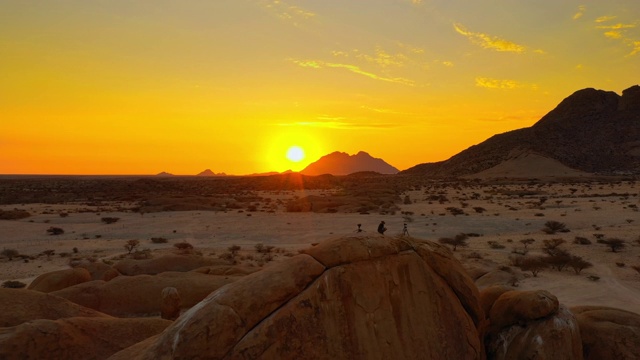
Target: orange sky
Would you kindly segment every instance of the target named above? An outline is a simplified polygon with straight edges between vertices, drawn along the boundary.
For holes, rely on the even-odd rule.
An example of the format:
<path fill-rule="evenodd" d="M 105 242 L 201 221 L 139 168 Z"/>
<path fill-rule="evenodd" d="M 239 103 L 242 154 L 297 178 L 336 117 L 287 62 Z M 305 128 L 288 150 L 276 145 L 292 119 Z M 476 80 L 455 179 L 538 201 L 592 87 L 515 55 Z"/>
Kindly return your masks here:
<path fill-rule="evenodd" d="M 497 133 L 529 126 L 576 90 L 589 87 L 620 92 L 640 81 L 640 2 L 633 0 L 602 1 L 422 0 L 314 1 L 310 0 L 122 1 L 49 1 L 8 0 L 0 3 L 0 174 L 154 174 L 163 171 L 184 175 L 197 174 L 205 169 L 232 174 L 297 170 L 333 151 L 356 152 L 363 150 L 401 169 L 425 162 L 443 160 Z M 296 164 L 284 156 L 293 144 L 304 148 L 307 158 Z"/>

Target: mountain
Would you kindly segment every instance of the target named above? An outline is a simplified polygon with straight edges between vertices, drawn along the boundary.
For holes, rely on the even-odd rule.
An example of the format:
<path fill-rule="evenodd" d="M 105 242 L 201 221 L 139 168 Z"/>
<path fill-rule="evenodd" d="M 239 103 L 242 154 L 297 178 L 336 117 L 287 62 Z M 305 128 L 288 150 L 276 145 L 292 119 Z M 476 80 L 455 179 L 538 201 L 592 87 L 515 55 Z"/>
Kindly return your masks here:
<path fill-rule="evenodd" d="M 346 175 L 358 172 L 369 171 L 377 172 L 383 174 L 394 174 L 398 173 L 398 169 L 390 165 L 380 158 L 375 158 L 365 152 L 361 151 L 354 155 L 350 155 L 343 152 L 334 152 L 324 156 L 304 168 L 300 173 L 304 175 L 310 175 L 312 176 L 325 174 L 340 175 Z"/>
<path fill-rule="evenodd" d="M 538 160 L 542 158 L 556 162 L 570 170 L 602 174 L 640 174 L 640 86 L 636 85 L 623 91 L 621 96 L 615 93 L 591 88 L 580 90 L 565 99 L 554 109 L 532 126 L 496 135 L 477 145 L 472 146 L 445 161 L 417 165 L 402 172 L 404 174 L 412 174 L 433 177 L 455 177 L 476 174 L 529 154 Z"/>
<path fill-rule="evenodd" d="M 207 169 L 196 175 L 199 176 L 226 176 L 226 174 L 224 172 L 220 173 L 215 173 L 211 170 L 209 169 Z"/>
<path fill-rule="evenodd" d="M 162 171 L 164 172 L 161 172 L 157 174 L 156 175 L 156 176 L 163 177 L 174 176 L 174 174 L 166 172 Z"/>

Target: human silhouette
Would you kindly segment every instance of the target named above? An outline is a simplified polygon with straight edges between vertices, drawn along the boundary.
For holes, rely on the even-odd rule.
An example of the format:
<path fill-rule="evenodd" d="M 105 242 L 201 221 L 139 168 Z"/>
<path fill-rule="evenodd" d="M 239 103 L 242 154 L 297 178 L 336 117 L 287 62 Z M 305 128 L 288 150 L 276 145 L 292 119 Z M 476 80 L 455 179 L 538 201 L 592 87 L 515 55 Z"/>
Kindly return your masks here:
<path fill-rule="evenodd" d="M 382 220 L 378 226 L 377 230 L 379 233 L 384 235 L 384 232 L 388 229 L 385 226 L 385 222 L 383 221 Z"/>
<path fill-rule="evenodd" d="M 404 223 L 403 231 L 403 235 L 402 233 L 403 237 L 405 235 L 410 236 L 408 230 L 407 225 L 408 224 Z"/>

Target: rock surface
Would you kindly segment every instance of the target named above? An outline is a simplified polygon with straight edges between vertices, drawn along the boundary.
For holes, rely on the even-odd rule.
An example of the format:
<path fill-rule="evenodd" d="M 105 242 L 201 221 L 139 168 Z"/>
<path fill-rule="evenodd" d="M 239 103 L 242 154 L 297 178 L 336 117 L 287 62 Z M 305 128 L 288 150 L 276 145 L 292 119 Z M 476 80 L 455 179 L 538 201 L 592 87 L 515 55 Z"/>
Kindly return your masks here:
<path fill-rule="evenodd" d="M 479 328 L 484 320 L 484 314 L 479 304 L 477 288 L 448 249 L 436 244 L 379 236 L 330 239 L 309 249 L 305 253 L 283 261 L 219 289 L 183 315 L 160 336 L 114 355 L 111 359 L 233 359 L 254 358 L 275 359 L 382 358 L 407 359 L 484 359 L 484 351 Z"/>
<path fill-rule="evenodd" d="M 157 275 L 119 276 L 108 282 L 100 281 L 92 281 L 67 288 L 53 293 L 80 305 L 114 316 L 137 316 L 158 315 L 161 310 L 161 291 L 167 287 L 173 287 L 177 289 L 181 299 L 182 307 L 191 307 L 205 298 L 213 291 L 236 280 L 240 277 L 210 275 L 194 272 L 165 272 Z"/>
<path fill-rule="evenodd" d="M 579 324 L 582 340 L 585 360 L 607 359 L 626 360 L 638 359 L 640 356 L 640 315 L 615 308 L 591 306 L 578 306 L 570 309 L 575 315 Z"/>
<path fill-rule="evenodd" d="M 0 288 L 0 304 L 2 304 L 2 311 L 0 311 L 0 327 L 6 327 L 15 326 L 32 320 L 43 319 L 56 320 L 61 318 L 78 317 L 110 317 L 110 316 L 88 308 L 83 307 L 60 297 L 37 291 L 22 289 L 21 290 Z"/>
<path fill-rule="evenodd" d="M 156 319 L 131 319 L 74 317 L 57 320 L 36 320 L 12 327 L 0 328 L 0 358 L 9 360 L 38 359 L 42 360 L 104 359 L 126 347 L 130 346 L 159 333 L 172 323 L 168 320 Z"/>
<path fill-rule="evenodd" d="M 129 259 L 121 260 L 113 266 L 119 273 L 130 276 L 147 274 L 148 275 L 153 275 L 165 272 L 184 272 L 211 265 L 217 264 L 222 265 L 224 261 L 215 259 L 205 258 L 201 256 L 191 255 L 169 254 L 155 258 L 139 260 Z"/>
<path fill-rule="evenodd" d="M 50 272 L 41 275 L 34 279 L 27 288 L 31 290 L 48 293 L 63 289 L 74 285 L 84 283 L 92 280 L 91 275 L 87 269 L 81 268 L 75 268 L 73 269 L 68 269 Z"/>
<path fill-rule="evenodd" d="M 528 291 L 514 291 L 503 292 L 494 302 L 489 313 L 489 318 L 492 327 L 501 328 L 550 316 L 558 311 L 559 305 L 558 299 L 555 296 L 544 290 Z"/>

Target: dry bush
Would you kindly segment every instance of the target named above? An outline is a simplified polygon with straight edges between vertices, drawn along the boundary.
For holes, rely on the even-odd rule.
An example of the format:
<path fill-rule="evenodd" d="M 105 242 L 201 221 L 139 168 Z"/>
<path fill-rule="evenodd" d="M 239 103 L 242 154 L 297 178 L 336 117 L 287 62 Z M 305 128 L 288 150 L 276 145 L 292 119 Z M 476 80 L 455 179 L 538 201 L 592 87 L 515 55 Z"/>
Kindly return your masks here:
<path fill-rule="evenodd" d="M 543 240 L 543 251 L 548 254 L 550 255 L 554 255 L 558 249 L 559 246 L 565 243 L 564 239 L 557 238 L 555 239 L 547 239 Z"/>
<path fill-rule="evenodd" d="M 612 252 L 616 252 L 623 249 L 626 245 L 624 240 L 617 238 L 611 238 L 609 239 L 598 239 L 597 242 L 601 244 L 603 244 L 607 246 L 611 249 Z"/>
<path fill-rule="evenodd" d="M 486 211 L 486 209 L 482 207 L 473 207 L 473 210 L 477 213 L 482 213 Z"/>
<path fill-rule="evenodd" d="M 468 237 L 465 233 L 461 233 L 452 238 L 441 238 L 438 240 L 440 243 L 453 246 L 453 251 L 457 251 L 456 250 L 458 246 L 464 247 L 468 246 L 467 241 Z"/>
<path fill-rule="evenodd" d="M 228 246 L 228 251 L 235 257 L 241 249 L 241 247 L 237 245 L 233 245 L 229 247 Z"/>
<path fill-rule="evenodd" d="M 106 224 L 111 224 L 116 222 L 120 220 L 118 217 L 103 217 L 102 216 L 101 221 Z"/>
<path fill-rule="evenodd" d="M 132 255 L 133 259 L 138 260 L 149 259 L 152 257 L 150 249 L 145 249 L 141 250 L 136 250 Z"/>
<path fill-rule="evenodd" d="M 549 256 L 544 257 L 543 259 L 547 264 L 553 268 L 558 269 L 556 270 L 561 271 L 567 266 L 568 266 L 572 258 L 572 257 L 566 250 L 555 248 Z"/>
<path fill-rule="evenodd" d="M 487 241 L 487 242 L 491 249 L 505 249 L 506 247 L 506 246 L 501 244 L 496 241 Z"/>
<path fill-rule="evenodd" d="M 62 228 L 56 227 L 50 227 L 45 231 L 51 235 L 59 235 L 64 234 L 64 230 Z"/>
<path fill-rule="evenodd" d="M 566 228 L 566 224 L 556 221 L 547 221 L 544 225 L 545 227 L 541 230 L 548 234 L 554 234 L 559 232 L 566 233 L 564 232 L 569 232 L 570 230 Z"/>
<path fill-rule="evenodd" d="M 12 261 L 15 256 L 16 258 L 19 254 L 19 252 L 15 249 L 3 249 L 1 253 L 0 253 L 3 257 L 7 257 L 9 261 Z"/>
<path fill-rule="evenodd" d="M 55 250 L 51 249 L 49 249 L 42 252 L 42 254 L 48 257 L 47 258 L 47 259 L 51 259 L 49 258 L 55 254 Z"/>
<path fill-rule="evenodd" d="M 580 274 L 581 270 L 594 266 L 589 262 L 585 260 L 578 256 L 571 256 L 571 258 L 569 262 L 569 266 L 574 270 L 576 274 Z"/>
<path fill-rule="evenodd" d="M 582 237 L 576 236 L 573 242 L 574 244 L 587 245 L 591 244 L 591 241 L 588 239 L 584 237 Z"/>
<path fill-rule="evenodd" d="M 173 246 L 178 249 L 181 250 L 191 250 L 193 249 L 193 245 L 185 241 L 177 243 L 176 242 Z"/>
<path fill-rule="evenodd" d="M 166 238 L 162 237 L 153 237 L 150 239 L 152 243 L 158 244 L 162 243 L 166 243 L 169 241 Z"/>
<path fill-rule="evenodd" d="M 26 284 L 19 281 L 11 280 L 7 280 L 2 283 L 2 287 L 5 288 L 12 288 L 17 289 L 26 287 Z"/>
<path fill-rule="evenodd" d="M 129 254 L 140 245 L 140 241 L 136 239 L 132 239 L 134 240 L 128 240 L 124 246 L 123 247 L 128 251 L 128 255 Z"/>
<path fill-rule="evenodd" d="M 528 248 L 526 247 L 536 241 L 532 238 L 526 238 L 528 239 L 523 239 L 519 241 L 524 245 L 525 250 L 526 249 Z"/>
<path fill-rule="evenodd" d="M 445 209 L 451 213 L 451 214 L 455 216 L 460 215 L 464 215 L 465 213 L 462 209 L 454 207 L 448 207 Z"/>
<path fill-rule="evenodd" d="M 12 210 L 0 210 L 0 220 L 18 220 L 29 217 L 32 215 L 30 213 L 24 210 L 16 209 Z"/>
<path fill-rule="evenodd" d="M 537 277 L 538 273 L 549 266 L 545 259 L 539 256 L 531 257 L 527 257 L 525 256 L 520 259 L 518 263 L 518 267 L 523 271 L 530 271 L 534 277 Z"/>

